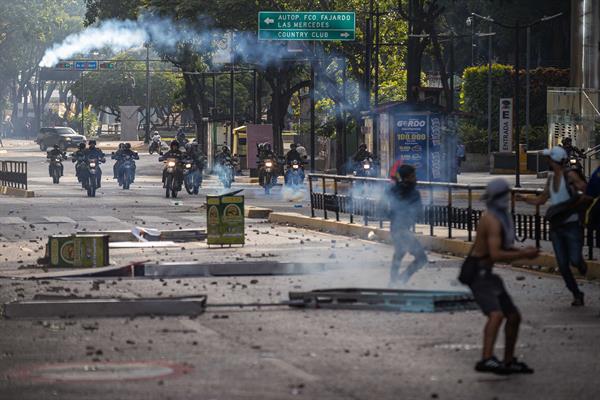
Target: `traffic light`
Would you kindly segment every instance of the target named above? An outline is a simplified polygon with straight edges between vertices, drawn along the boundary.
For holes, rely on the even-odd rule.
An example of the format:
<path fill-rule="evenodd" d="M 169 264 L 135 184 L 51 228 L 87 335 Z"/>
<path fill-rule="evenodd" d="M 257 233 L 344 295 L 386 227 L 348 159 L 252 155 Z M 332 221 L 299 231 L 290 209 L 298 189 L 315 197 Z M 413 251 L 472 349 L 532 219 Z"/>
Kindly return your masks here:
<path fill-rule="evenodd" d="M 101 62 L 99 65 L 99 69 L 102 70 L 111 70 L 115 69 L 116 65 L 114 62 Z"/>
<path fill-rule="evenodd" d="M 57 64 L 55 68 L 57 69 L 66 70 L 74 69 L 73 68 L 73 63 L 68 61 L 62 61 L 58 63 Z"/>

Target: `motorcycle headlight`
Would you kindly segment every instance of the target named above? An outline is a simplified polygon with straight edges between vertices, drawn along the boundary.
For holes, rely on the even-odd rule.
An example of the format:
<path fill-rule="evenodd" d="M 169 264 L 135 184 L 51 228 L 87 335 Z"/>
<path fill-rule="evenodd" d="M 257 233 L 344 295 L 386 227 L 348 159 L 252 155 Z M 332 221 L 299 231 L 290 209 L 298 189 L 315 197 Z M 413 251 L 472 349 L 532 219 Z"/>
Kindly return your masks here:
<path fill-rule="evenodd" d="M 190 169 L 192 166 L 192 164 L 188 163 L 185 165 L 185 169 L 186 168 Z"/>
<path fill-rule="evenodd" d="M 572 164 L 576 164 L 577 162 L 577 160 L 575 159 L 571 159 L 570 162 Z"/>
<path fill-rule="evenodd" d="M 370 164 L 364 164 L 363 168 L 367 170 L 370 169 Z"/>
<path fill-rule="evenodd" d="M 173 161 L 169 161 L 167 165 L 169 167 L 175 167 L 176 163 Z"/>
<path fill-rule="evenodd" d="M 56 157 L 55 162 L 61 162 L 61 159 L 57 158 Z"/>
<path fill-rule="evenodd" d="M 72 139 L 70 138 L 65 138 L 65 140 L 70 142 Z"/>
<path fill-rule="evenodd" d="M 293 167 L 294 169 L 298 169 L 300 167 L 296 164 L 294 164 Z"/>
<path fill-rule="evenodd" d="M 270 168 L 271 166 L 272 168 L 272 162 L 269 161 L 265 163 L 265 166 Z"/>
<path fill-rule="evenodd" d="M 96 163 L 95 162 L 91 162 L 90 165 L 91 168 L 95 168 L 96 167 Z"/>

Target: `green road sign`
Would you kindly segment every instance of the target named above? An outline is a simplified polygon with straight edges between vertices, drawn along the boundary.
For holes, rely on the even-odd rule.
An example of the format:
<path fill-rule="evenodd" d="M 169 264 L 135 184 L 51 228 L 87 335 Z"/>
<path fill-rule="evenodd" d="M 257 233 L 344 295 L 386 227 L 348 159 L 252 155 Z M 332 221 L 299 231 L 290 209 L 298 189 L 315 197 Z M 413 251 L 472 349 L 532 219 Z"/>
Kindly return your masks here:
<path fill-rule="evenodd" d="M 316 41 L 340 41 L 355 40 L 355 12 L 281 12 L 261 11 L 258 15 L 258 21 L 259 31 L 258 38 L 261 40 L 293 40 Z"/>
<path fill-rule="evenodd" d="M 113 62 L 100 62 L 99 67 L 100 70 L 110 70 L 115 69 L 115 65 L 117 65 Z"/>
<path fill-rule="evenodd" d="M 72 70 L 73 68 L 73 63 L 69 61 L 63 61 L 65 62 L 60 62 L 56 65 L 55 69 L 62 70 Z"/>

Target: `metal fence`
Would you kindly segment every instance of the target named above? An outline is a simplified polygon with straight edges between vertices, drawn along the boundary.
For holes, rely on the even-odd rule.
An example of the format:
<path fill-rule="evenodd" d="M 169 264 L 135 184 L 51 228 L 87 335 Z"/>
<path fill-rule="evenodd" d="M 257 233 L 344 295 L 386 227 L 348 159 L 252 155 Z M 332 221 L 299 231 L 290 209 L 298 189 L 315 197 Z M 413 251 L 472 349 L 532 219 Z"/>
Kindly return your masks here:
<path fill-rule="evenodd" d="M 336 175 L 308 174 L 311 206 L 311 216 L 316 217 L 316 210 L 321 210 L 324 219 L 329 219 L 333 214 L 338 222 L 342 214 L 348 216 L 350 222 L 354 223 L 357 218 L 362 219 L 363 224 L 375 223 L 382 227 L 387 218 L 385 202 L 380 201 L 386 186 L 391 185 L 389 180 L 377 178 L 364 178 Z M 452 239 L 456 230 L 466 231 L 467 240 L 471 241 L 485 207 L 479 199 L 485 189 L 485 185 L 470 185 L 451 183 L 427 182 L 419 182 L 418 187 L 422 194 L 424 206 L 422 216 L 417 223 L 429 226 L 429 234 L 433 237 L 436 226 L 446 228 L 446 236 Z M 531 240 L 535 242 L 536 247 L 541 248 L 541 242 L 550 240 L 549 222 L 543 216 L 542 207 L 527 205 L 516 201 L 516 194 L 538 195 L 543 189 L 530 189 L 512 188 L 511 193 L 511 211 L 514 221 L 516 236 L 519 241 Z M 595 249 L 600 248 L 600 231 L 586 229 L 584 233 L 589 259 L 593 259 Z"/>
<path fill-rule="evenodd" d="M 0 161 L 0 186 L 2 186 L 27 190 L 28 186 L 27 179 L 27 162 L 21 161 Z"/>

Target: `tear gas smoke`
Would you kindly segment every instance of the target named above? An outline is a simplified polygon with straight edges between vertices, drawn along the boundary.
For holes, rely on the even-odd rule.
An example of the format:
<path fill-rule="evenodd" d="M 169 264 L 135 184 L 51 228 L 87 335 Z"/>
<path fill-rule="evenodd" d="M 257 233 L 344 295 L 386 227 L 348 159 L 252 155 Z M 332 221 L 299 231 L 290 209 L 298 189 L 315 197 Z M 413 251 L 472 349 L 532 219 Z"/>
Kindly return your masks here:
<path fill-rule="evenodd" d="M 196 51 L 215 54 L 216 42 L 222 42 L 228 33 L 218 29 L 212 28 L 206 20 L 199 20 L 194 27 L 183 22 L 151 16 L 142 16 L 136 20 L 107 20 L 102 22 L 97 26 L 89 27 L 82 31 L 69 36 L 62 42 L 54 45 L 47 50 L 40 64 L 41 67 L 53 67 L 61 60 L 88 53 L 94 50 L 109 49 L 116 53 L 127 50 L 139 48 L 148 43 L 154 48 L 162 52 L 169 53 L 174 52 L 179 44 L 185 43 Z M 260 65 L 269 65 L 276 64 L 285 57 L 290 58 L 289 54 L 282 43 L 270 41 L 260 41 L 260 51 L 257 51 L 258 41 L 255 34 L 247 32 L 236 32 L 232 45 L 225 50 L 218 50 L 222 53 L 226 51 L 225 58 L 232 56 L 241 62 L 248 62 Z M 221 59 L 225 55 L 219 54 Z"/>

